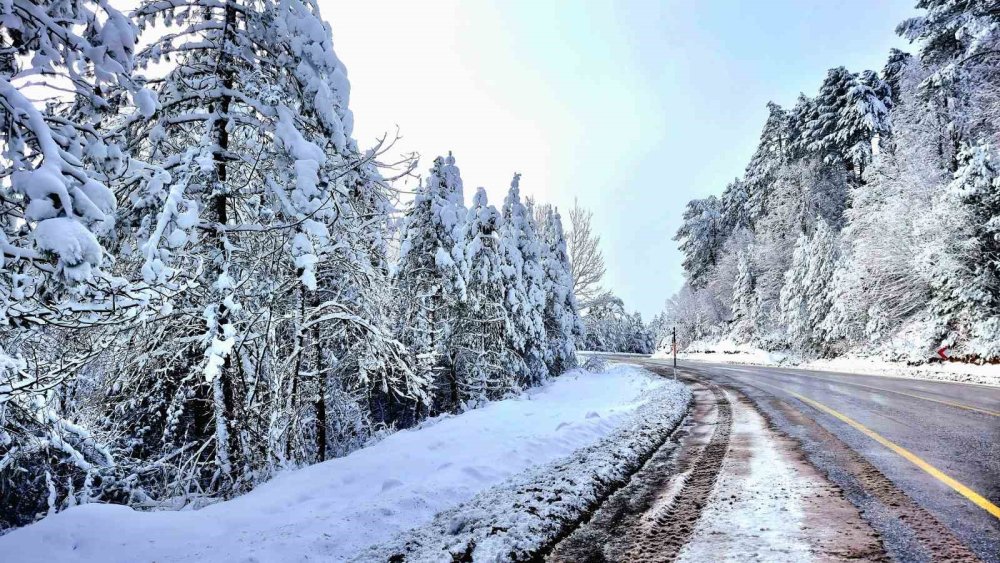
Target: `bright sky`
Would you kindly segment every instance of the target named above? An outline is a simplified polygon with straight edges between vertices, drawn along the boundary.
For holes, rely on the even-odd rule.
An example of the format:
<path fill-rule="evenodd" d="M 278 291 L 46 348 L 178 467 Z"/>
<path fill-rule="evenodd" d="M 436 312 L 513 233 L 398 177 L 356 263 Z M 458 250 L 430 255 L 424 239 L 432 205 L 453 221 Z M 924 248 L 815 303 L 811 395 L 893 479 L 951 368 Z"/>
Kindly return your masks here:
<path fill-rule="evenodd" d="M 453 150 L 470 196 L 477 186 L 486 186 L 492 202 L 499 205 L 514 171 L 523 173 L 522 191 L 565 209 L 576 199 L 594 211 L 608 265 L 607 285 L 648 320 L 683 282 L 679 253 L 672 238 L 687 200 L 720 192 L 728 180 L 740 174 L 756 143 L 769 99 L 790 107 L 800 90 L 812 95 L 831 66 L 881 69 L 890 46 L 905 46 L 892 32 L 899 21 L 914 14 L 914 0 L 746 0 L 666 1 L 437 0 L 421 2 L 406 0 L 318 0 L 334 31 L 335 48 L 348 67 L 356 122 L 355 135 L 364 147 L 398 125 L 404 137 L 398 148 L 422 153 L 424 171 L 435 155 Z"/>
<path fill-rule="evenodd" d="M 513 172 L 523 172 L 522 191 L 566 209 L 575 198 L 594 211 L 608 265 L 607 285 L 648 320 L 683 282 L 679 253 L 673 240 L 684 204 L 691 198 L 720 193 L 728 180 L 740 174 L 756 144 L 769 99 L 790 107 L 800 91 L 814 94 L 829 67 L 844 65 L 853 70 L 882 69 L 889 47 L 906 45 L 893 32 L 898 22 L 915 14 L 915 0 L 861 0 L 665 1 L 661 2 L 510 0 L 359 1 L 319 0 L 325 16 L 333 25 L 335 48 L 348 67 L 358 140 L 368 146 L 381 133 L 401 127 L 403 149 L 420 151 L 425 171 L 434 155 L 453 150 L 470 198 L 475 186 L 485 186 L 493 203 L 500 204 Z"/>

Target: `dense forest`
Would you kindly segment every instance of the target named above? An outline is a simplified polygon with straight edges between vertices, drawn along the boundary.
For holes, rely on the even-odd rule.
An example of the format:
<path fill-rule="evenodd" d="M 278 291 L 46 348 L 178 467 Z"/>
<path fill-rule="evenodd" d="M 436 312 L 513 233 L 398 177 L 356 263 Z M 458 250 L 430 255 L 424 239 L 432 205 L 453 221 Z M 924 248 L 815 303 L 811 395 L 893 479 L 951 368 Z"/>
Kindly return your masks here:
<path fill-rule="evenodd" d="M 896 30 L 918 48 L 913 55 L 893 49 L 881 71 L 852 72 L 842 67 L 830 69 L 814 97 L 802 95 L 791 109 L 771 103 L 758 146 L 741 177 L 734 179 L 720 195 L 688 202 L 676 239 L 683 254 L 686 283 L 669 301 L 655 324 L 668 329 L 676 325 L 681 345 L 725 339 L 770 350 L 789 350 L 801 357 L 830 357 L 852 352 L 879 353 L 896 360 L 926 361 L 942 346 L 955 361 L 1000 361 L 1000 159 L 1000 3 L 995 0 L 919 0 L 922 15 L 903 21 Z"/>
<path fill-rule="evenodd" d="M 401 194 L 394 181 L 415 175 L 418 161 L 383 162 L 393 140 L 363 149 L 353 138 L 347 72 L 333 50 L 331 31 L 313 0 L 143 0 L 127 15 L 106 0 L 8 0 L 0 3 L 0 491 L 0 532 L 83 501 L 117 502 L 145 508 L 195 507 L 248 490 L 279 470 L 346 454 L 390 431 L 442 413 L 454 413 L 515 393 L 573 367 L 584 329 L 576 293 L 592 291 L 604 269 L 578 287 L 558 210 L 523 199 L 516 174 L 499 209 L 478 188 L 468 204 L 454 156 L 437 157 L 413 194 Z"/>

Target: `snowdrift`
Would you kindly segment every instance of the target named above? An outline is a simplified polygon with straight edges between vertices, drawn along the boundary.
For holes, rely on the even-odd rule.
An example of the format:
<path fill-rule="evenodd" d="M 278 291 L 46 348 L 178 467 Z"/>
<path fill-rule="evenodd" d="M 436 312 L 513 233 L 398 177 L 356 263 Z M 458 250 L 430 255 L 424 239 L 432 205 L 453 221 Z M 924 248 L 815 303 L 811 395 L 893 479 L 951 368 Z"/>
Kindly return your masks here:
<path fill-rule="evenodd" d="M 368 546 L 388 542 L 399 533 L 431 523 L 437 513 L 453 509 L 491 487 L 504 491 L 504 481 L 524 471 L 526 480 L 539 478 L 554 468 L 565 467 L 586 486 L 587 478 L 609 478 L 611 462 L 598 463 L 590 469 L 584 462 L 599 460 L 598 445 L 631 433 L 654 401 L 668 401 L 656 411 L 680 420 L 690 395 L 686 388 L 633 366 L 617 365 L 600 374 L 575 370 L 516 398 L 500 401 L 460 415 L 436 417 L 413 429 L 398 432 L 375 444 L 342 458 L 282 474 L 244 496 L 201 509 L 176 512 L 140 512 L 118 505 L 88 504 L 72 508 L 0 537 L 1 559 L 26 563 L 38 561 L 303 561 L 307 560 L 344 561 L 363 554 Z"/>
<path fill-rule="evenodd" d="M 752 365 L 792 367 L 825 371 L 967 383 L 996 386 L 1000 386 L 1000 365 L 992 364 L 981 365 L 958 362 L 934 362 L 906 363 L 877 356 L 862 356 L 853 354 L 827 359 L 801 359 L 792 354 L 778 351 L 769 352 L 746 344 L 737 344 L 728 338 L 715 341 L 696 341 L 677 355 L 682 360 Z M 660 349 L 653 355 L 653 359 L 668 359 L 672 357 L 668 349 Z"/>

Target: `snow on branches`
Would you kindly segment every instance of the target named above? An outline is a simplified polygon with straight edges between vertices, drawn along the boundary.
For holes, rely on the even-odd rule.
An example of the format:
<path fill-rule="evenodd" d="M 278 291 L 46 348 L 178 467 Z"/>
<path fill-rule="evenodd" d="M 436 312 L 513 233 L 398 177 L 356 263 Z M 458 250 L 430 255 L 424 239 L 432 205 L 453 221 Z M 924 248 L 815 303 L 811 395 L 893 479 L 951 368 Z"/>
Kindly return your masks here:
<path fill-rule="evenodd" d="M 996 146 L 1000 139 L 1000 90 L 997 86 L 999 13 L 995 1 L 921 0 L 916 5 L 925 12 L 900 24 L 897 32 L 920 45 L 916 57 L 893 49 L 883 70 L 854 73 L 840 66 L 829 70 L 815 97 L 802 96 L 789 112 L 772 103 L 759 145 L 741 178 L 727 186 L 720 206 L 714 197 L 689 202 L 678 237 L 689 284 L 668 302 L 664 320 L 679 327 L 681 341 L 724 337 L 770 349 L 790 350 L 802 356 L 829 356 L 857 350 L 910 361 L 929 361 L 940 346 L 949 346 L 952 359 L 976 362 L 1000 360 L 1000 268 L 997 264 L 1000 240 Z"/>

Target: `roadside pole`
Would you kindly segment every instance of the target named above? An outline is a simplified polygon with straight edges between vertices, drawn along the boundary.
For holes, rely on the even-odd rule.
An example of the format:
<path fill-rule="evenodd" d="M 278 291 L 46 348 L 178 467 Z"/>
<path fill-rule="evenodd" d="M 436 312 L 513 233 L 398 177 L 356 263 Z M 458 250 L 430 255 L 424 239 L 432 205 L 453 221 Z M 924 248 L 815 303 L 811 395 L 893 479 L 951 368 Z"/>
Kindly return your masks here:
<path fill-rule="evenodd" d="M 673 364 L 673 376 L 676 381 L 677 378 L 677 351 L 676 330 L 676 326 L 672 330 L 672 342 Z"/>

